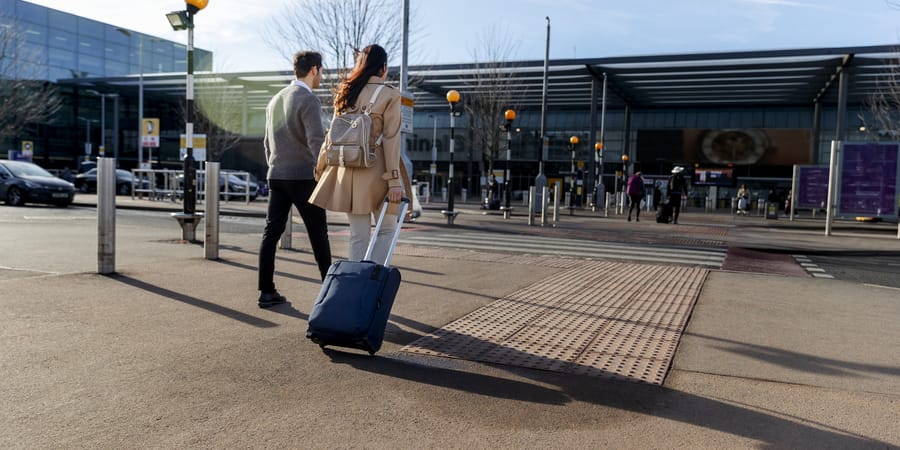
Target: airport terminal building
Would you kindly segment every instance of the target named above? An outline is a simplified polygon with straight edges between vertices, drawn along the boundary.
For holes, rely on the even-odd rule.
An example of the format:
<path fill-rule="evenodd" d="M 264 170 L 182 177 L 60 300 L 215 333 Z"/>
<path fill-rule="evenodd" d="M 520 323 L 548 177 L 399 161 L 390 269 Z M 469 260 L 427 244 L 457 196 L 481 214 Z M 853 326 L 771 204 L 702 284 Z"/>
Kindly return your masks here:
<path fill-rule="evenodd" d="M 492 173 L 502 179 L 505 168 L 510 168 L 513 191 L 527 190 L 541 169 L 550 183 L 577 179 L 584 197 L 600 179 L 607 192 L 621 185 L 623 175 L 640 169 L 649 179 L 667 176 L 675 164 L 688 168 L 693 175 L 692 196 L 729 200 L 742 182 L 759 192 L 774 189 L 784 194 L 789 187 L 794 165 L 828 164 L 831 141 L 884 141 L 897 139 L 874 128 L 869 99 L 884 78 L 895 74 L 900 55 L 894 45 L 851 48 L 797 49 L 553 60 L 543 60 L 408 67 L 407 95 L 413 102 L 406 135 L 406 152 L 420 181 L 446 186 L 450 156 L 450 108 L 445 94 L 452 89 L 461 93 L 454 125 L 454 187 L 480 193 Z M 34 161 L 51 168 L 72 167 L 89 152 L 95 158 L 102 144 L 107 156 L 117 155 L 122 169 L 138 166 L 139 98 L 143 98 L 143 117 L 160 119 L 159 147 L 142 153 L 156 167 L 179 168 L 179 137 L 184 132 L 185 46 L 17 0 L 0 0 L 3 11 L 14 11 L 19 23 L 29 28 L 28 41 L 47 80 L 57 84 L 66 104 L 53 123 L 32 127 L 28 134 L 3 142 L 13 150 L 25 139 L 34 143 Z M 261 178 L 265 173 L 262 145 L 266 102 L 293 78 L 289 67 L 276 72 L 212 73 L 212 54 L 200 51 L 194 77 L 198 114 L 207 116 L 206 129 L 195 127 L 195 132 L 208 134 L 207 153 L 222 162 L 222 168 L 246 170 Z M 329 106 L 336 74 L 332 71 L 316 94 Z M 509 123 L 503 118 L 506 109 L 515 110 L 515 119 Z M 389 70 L 399 86 L 399 66 Z M 323 111 L 323 124 L 331 115 L 327 109 Z"/>

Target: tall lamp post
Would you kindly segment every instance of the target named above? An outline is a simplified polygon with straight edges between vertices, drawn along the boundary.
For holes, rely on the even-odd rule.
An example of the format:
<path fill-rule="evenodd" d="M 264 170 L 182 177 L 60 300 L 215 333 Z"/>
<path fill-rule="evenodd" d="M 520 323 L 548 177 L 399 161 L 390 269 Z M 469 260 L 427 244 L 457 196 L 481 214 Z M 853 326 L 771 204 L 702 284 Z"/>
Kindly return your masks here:
<path fill-rule="evenodd" d="M 429 117 L 433 119 L 433 129 L 432 152 L 432 160 L 430 168 L 431 180 L 430 188 L 431 192 L 429 197 L 433 197 L 436 191 L 435 180 L 435 176 L 437 171 L 436 162 L 437 157 L 436 136 L 436 132 L 437 118 L 434 114 L 429 114 Z"/>
<path fill-rule="evenodd" d="M 579 142 L 579 137 L 572 135 L 569 140 L 571 155 L 570 196 L 569 202 L 570 214 L 572 214 L 575 206 L 576 187 L 576 169 L 575 165 L 576 147 Z"/>
<path fill-rule="evenodd" d="M 174 31 L 187 30 L 188 34 L 187 55 L 186 98 L 186 125 L 185 140 L 186 154 L 183 165 L 184 171 L 183 196 L 184 194 L 183 214 L 174 216 L 182 226 L 184 240 L 194 240 L 194 231 L 199 221 L 195 215 L 196 207 L 196 193 L 195 189 L 196 170 L 194 166 L 193 147 L 194 93 L 193 80 L 194 50 L 193 45 L 194 15 L 207 6 L 209 0 L 184 0 L 187 6 L 185 11 L 176 11 L 165 14 Z"/>
<path fill-rule="evenodd" d="M 91 143 L 91 139 L 90 126 L 91 122 L 99 122 L 95 119 L 90 119 L 79 116 L 78 119 L 80 120 L 84 120 L 86 125 L 86 134 L 84 147 L 85 153 L 84 161 L 89 161 L 90 159 L 92 147 Z"/>
<path fill-rule="evenodd" d="M 138 67 L 139 71 L 138 86 L 138 101 L 137 146 L 138 157 L 137 166 L 138 170 L 142 168 L 143 160 L 143 139 L 142 139 L 144 91 L 143 86 L 143 35 L 139 35 L 138 56 Z M 126 36 L 130 39 L 133 35 L 132 31 L 121 28 L 117 28 L 118 32 Z"/>
<path fill-rule="evenodd" d="M 101 97 L 101 108 L 100 131 L 100 141 L 98 149 L 98 154 L 101 158 L 105 156 L 106 142 L 106 98 L 109 97 L 114 98 L 118 97 L 118 93 L 101 93 L 95 90 L 86 90 L 87 93 Z M 118 148 L 115 148 L 115 157 L 118 158 Z"/>
<path fill-rule="evenodd" d="M 166 16 L 174 30 L 188 30 L 187 58 L 186 95 L 186 126 L 185 139 L 186 155 L 184 161 L 184 202 L 183 214 L 188 215 L 194 215 L 196 208 L 196 195 L 195 188 L 196 168 L 194 167 L 193 144 L 194 99 L 193 78 L 193 65 L 194 61 L 193 48 L 194 15 L 207 6 L 208 0 L 184 0 L 187 6 L 186 10 L 170 12 Z"/>
<path fill-rule="evenodd" d="M 510 168 L 511 160 L 511 142 L 512 144 L 511 127 L 514 120 L 515 120 L 516 114 L 514 110 L 509 109 L 504 112 L 504 117 L 506 121 L 505 127 L 507 142 L 506 163 L 506 167 L 504 180 L 505 184 L 505 205 L 503 209 L 504 218 L 509 219 L 511 214 L 511 208 L 510 204 L 512 195 L 511 190 L 511 172 Z"/>
<path fill-rule="evenodd" d="M 454 90 L 449 90 L 446 95 L 450 109 L 450 135 L 449 158 L 449 165 L 447 186 L 448 192 L 448 202 L 447 209 L 441 212 L 447 217 L 448 225 L 452 225 L 455 218 L 458 213 L 454 210 L 454 192 L 453 188 L 454 168 L 454 132 L 456 112 L 455 107 L 460 99 L 460 95 L 458 91 Z"/>

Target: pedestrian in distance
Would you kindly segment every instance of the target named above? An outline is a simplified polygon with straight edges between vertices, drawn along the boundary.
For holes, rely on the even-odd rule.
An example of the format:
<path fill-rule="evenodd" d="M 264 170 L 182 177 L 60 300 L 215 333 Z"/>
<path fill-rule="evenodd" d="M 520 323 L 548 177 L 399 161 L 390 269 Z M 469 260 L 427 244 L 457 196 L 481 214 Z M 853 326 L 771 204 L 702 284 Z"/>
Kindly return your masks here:
<path fill-rule="evenodd" d="M 737 194 L 738 202 L 737 209 L 737 213 L 743 215 L 748 215 L 750 208 L 750 199 L 751 191 L 745 186 L 747 185 L 742 184 L 739 189 Z"/>
<path fill-rule="evenodd" d="M 668 189 L 667 187 L 669 202 L 673 211 L 673 224 L 677 224 L 680 213 L 682 199 L 687 193 L 687 182 L 683 173 L 685 167 L 677 166 L 672 169 L 671 175 L 668 181 Z"/>
<path fill-rule="evenodd" d="M 638 171 L 628 178 L 626 186 L 626 193 L 630 200 L 630 204 L 627 219 L 630 223 L 632 211 L 636 209 L 636 221 L 640 222 L 640 204 L 644 194 L 644 182 L 641 171 Z"/>
<path fill-rule="evenodd" d="M 316 185 L 314 171 L 325 134 L 321 118 L 321 103 L 312 90 L 319 87 L 322 79 L 322 57 L 320 53 L 309 51 L 300 51 L 293 56 L 294 80 L 274 96 L 267 105 L 264 143 L 269 191 L 269 200 L 264 231 L 259 253 L 258 286 L 260 293 L 258 304 L 262 309 L 286 302 L 286 298 L 277 291 L 274 284 L 274 270 L 276 246 L 285 229 L 292 207 L 296 206 L 305 226 L 317 266 L 323 280 L 332 261 L 326 218 L 326 211 L 318 206 L 311 204 L 308 200 Z"/>
<path fill-rule="evenodd" d="M 401 96 L 398 90 L 386 84 L 388 55 L 381 46 L 373 44 L 366 47 L 357 54 L 355 67 L 344 78 L 336 89 L 334 100 L 334 115 L 361 112 L 363 107 L 368 107 L 377 89 L 383 86 L 370 110 L 371 123 L 370 144 L 376 154 L 374 164 L 369 167 L 346 167 L 338 165 L 328 165 L 325 153 L 320 154 L 316 170 L 318 183 L 310 199 L 312 203 L 330 211 L 346 213 L 350 226 L 349 249 L 349 261 L 361 261 L 365 255 L 370 237 L 373 213 L 380 210 L 386 198 L 391 203 L 383 221 L 373 249 L 371 260 L 382 265 L 390 252 L 391 238 L 397 227 L 400 202 L 404 194 L 404 185 L 408 191 L 410 184 L 402 181 L 406 176 L 400 153 L 401 135 Z M 406 191 L 407 198 L 411 198 L 411 192 Z"/>

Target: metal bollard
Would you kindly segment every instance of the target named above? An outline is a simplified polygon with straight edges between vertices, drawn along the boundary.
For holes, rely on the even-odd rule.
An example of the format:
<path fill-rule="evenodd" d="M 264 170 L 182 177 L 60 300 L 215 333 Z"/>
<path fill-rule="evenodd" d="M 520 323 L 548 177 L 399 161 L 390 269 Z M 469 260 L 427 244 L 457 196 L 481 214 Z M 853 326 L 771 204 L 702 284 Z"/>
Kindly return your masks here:
<path fill-rule="evenodd" d="M 285 249 L 292 249 L 292 216 L 294 207 L 292 206 L 288 214 L 285 229 L 280 239 L 280 248 Z"/>
<path fill-rule="evenodd" d="M 219 184 L 220 162 L 206 162 L 205 177 L 204 202 L 205 212 L 205 231 L 204 248 L 205 258 L 209 260 L 218 260 L 219 238 Z"/>
<path fill-rule="evenodd" d="M 605 193 L 604 208 L 604 217 L 609 217 L 609 209 L 611 201 L 610 197 L 611 193 L 607 192 Z"/>
<path fill-rule="evenodd" d="M 98 252 L 98 274 L 110 274 L 115 272 L 115 258 L 116 220 L 115 215 L 116 203 L 115 199 L 116 191 L 115 179 L 116 171 L 115 158 L 98 158 L 97 191 Z"/>
<path fill-rule="evenodd" d="M 542 189 L 541 196 L 539 200 L 542 203 L 541 208 L 541 225 L 542 227 L 546 225 L 546 215 L 548 194 L 549 190 L 547 186 L 543 186 Z"/>
<path fill-rule="evenodd" d="M 553 222 L 554 227 L 558 224 L 559 220 L 560 195 L 561 191 L 561 183 L 556 183 L 556 186 L 554 190 L 554 199 L 553 218 L 552 216 Z"/>
<path fill-rule="evenodd" d="M 535 189 L 534 185 L 529 187 L 527 202 L 528 202 L 528 223 L 527 221 L 528 226 L 533 226 L 535 221 L 534 218 L 535 211 L 534 210 Z"/>

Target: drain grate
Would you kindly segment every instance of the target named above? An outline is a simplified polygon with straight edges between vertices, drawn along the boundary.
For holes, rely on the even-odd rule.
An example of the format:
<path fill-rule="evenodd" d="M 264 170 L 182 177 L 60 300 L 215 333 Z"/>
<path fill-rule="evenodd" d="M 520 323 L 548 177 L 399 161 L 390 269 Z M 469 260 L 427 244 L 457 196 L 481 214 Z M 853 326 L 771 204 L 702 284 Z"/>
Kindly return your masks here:
<path fill-rule="evenodd" d="M 406 352 L 616 379 L 662 384 L 683 331 L 707 273 L 706 268 L 665 266 L 582 260 L 578 265 L 506 296 L 459 319 L 403 348 Z"/>

